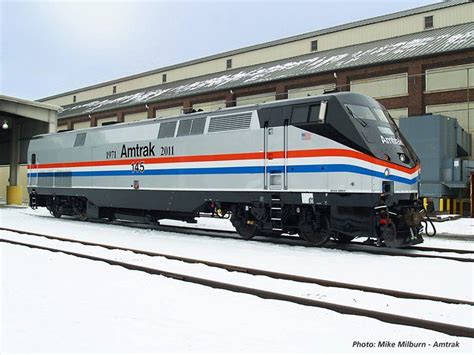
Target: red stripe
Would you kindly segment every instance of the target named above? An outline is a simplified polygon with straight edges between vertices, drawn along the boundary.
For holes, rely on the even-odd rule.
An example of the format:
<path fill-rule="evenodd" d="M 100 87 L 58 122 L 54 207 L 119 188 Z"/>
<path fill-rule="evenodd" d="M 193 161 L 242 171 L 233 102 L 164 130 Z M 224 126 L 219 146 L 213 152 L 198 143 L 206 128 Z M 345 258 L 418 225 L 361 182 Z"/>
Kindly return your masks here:
<path fill-rule="evenodd" d="M 74 162 L 52 163 L 32 165 L 28 165 L 28 169 L 43 169 L 56 168 L 79 167 L 109 166 L 118 165 L 127 165 L 139 160 L 149 164 L 172 163 L 197 162 L 220 161 L 251 160 L 264 159 L 264 152 L 255 152 L 253 153 L 242 153 L 228 154 L 167 157 L 140 158 L 130 159 L 108 160 L 92 161 Z M 410 174 L 415 173 L 419 168 L 418 164 L 412 168 L 408 168 L 391 163 L 359 152 L 345 149 L 316 149 L 312 150 L 297 150 L 288 152 L 288 158 L 328 157 L 349 157 L 369 162 L 378 165 L 398 170 Z M 280 159 L 284 158 L 284 151 L 272 152 L 273 159 Z"/>
<path fill-rule="evenodd" d="M 419 168 L 418 164 L 412 168 L 403 167 L 368 155 L 360 152 L 344 149 L 316 149 L 314 150 L 306 150 L 292 151 L 288 152 L 288 157 L 291 158 L 314 157 L 330 156 L 333 157 L 348 157 L 370 162 L 370 163 L 394 169 L 405 172 L 410 174 L 416 172 Z"/>
<path fill-rule="evenodd" d="M 144 158 L 142 157 L 131 159 L 107 160 L 97 161 L 73 162 L 61 163 L 53 163 L 36 165 L 36 168 L 42 169 L 51 168 L 76 167 L 108 166 L 115 165 L 127 165 L 138 160 L 149 164 L 170 163 L 195 162 L 214 161 L 241 160 L 264 159 L 264 152 L 259 153 L 242 153 L 230 154 L 208 155 L 183 156 L 171 157 L 162 157 Z M 29 170 L 33 165 L 28 165 Z"/>

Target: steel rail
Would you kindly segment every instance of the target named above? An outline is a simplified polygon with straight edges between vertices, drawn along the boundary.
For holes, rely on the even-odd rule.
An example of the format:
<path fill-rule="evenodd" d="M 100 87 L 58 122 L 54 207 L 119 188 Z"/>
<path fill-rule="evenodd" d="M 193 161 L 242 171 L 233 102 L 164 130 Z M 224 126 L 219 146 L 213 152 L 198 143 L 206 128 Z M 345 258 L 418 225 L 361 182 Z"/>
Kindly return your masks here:
<path fill-rule="evenodd" d="M 418 246 L 412 246 L 401 249 L 410 250 L 415 250 L 433 252 L 439 252 L 444 253 L 449 252 L 447 253 L 467 254 L 474 254 L 474 250 L 461 249 L 445 248 L 440 248 L 424 246 L 420 246 L 416 245 Z"/>
<path fill-rule="evenodd" d="M 56 236 L 1 227 L 0 230 L 21 234 L 36 236 L 54 240 L 104 248 L 104 249 L 126 251 L 154 257 L 163 257 L 170 260 L 175 260 L 191 264 L 202 264 L 208 266 L 227 270 L 227 271 L 244 273 L 256 276 L 264 276 L 276 279 L 312 284 L 316 284 L 322 286 L 348 289 L 385 295 L 398 298 L 426 300 L 451 304 L 462 304 L 474 306 L 474 301 L 462 300 L 444 297 L 401 291 L 348 283 L 310 277 L 277 272 L 236 265 L 220 263 L 207 260 L 186 257 L 137 249 L 107 244 L 98 243 Z"/>
<path fill-rule="evenodd" d="M 353 243 L 349 243 L 342 246 L 335 246 L 327 245 L 322 247 L 327 248 L 355 252 L 361 252 L 373 254 L 393 256 L 411 257 L 418 258 L 431 258 L 449 260 L 470 263 L 474 262 L 474 258 L 469 258 L 458 256 L 440 255 L 420 253 L 407 253 L 402 251 L 410 251 L 410 248 L 402 249 L 396 249 L 384 247 L 378 247 L 369 245 L 365 245 Z M 443 251 L 437 250 L 441 253 L 445 252 Z M 472 253 L 468 251 L 464 254 Z"/>
<path fill-rule="evenodd" d="M 400 249 L 396 249 L 384 247 L 379 247 L 352 242 L 354 243 L 339 244 L 333 243 L 324 245 L 320 247 L 315 247 L 321 249 L 331 249 L 355 252 L 362 252 L 379 255 L 400 256 L 418 258 L 433 258 L 457 261 L 462 262 L 474 262 L 474 258 L 468 258 L 456 256 L 413 253 L 408 252 L 411 250 L 415 251 L 417 247 L 408 247 Z M 168 226 L 164 225 L 150 226 L 126 222 L 124 223 L 120 222 L 117 225 L 133 228 L 151 229 L 156 230 L 191 235 L 198 235 L 239 240 L 243 240 L 236 232 L 232 231 L 226 231 L 204 228 L 197 228 L 178 226 Z M 297 238 L 287 237 L 278 237 L 260 236 L 259 235 L 249 240 L 244 240 L 246 242 L 258 242 L 293 246 L 314 247 L 305 241 Z M 474 251 L 455 249 L 458 254 L 474 254 Z M 436 251 L 441 253 L 446 252 L 455 252 L 448 249 L 438 249 L 434 250 L 426 250 L 425 252 Z M 425 251 L 421 249 L 417 251 Z"/>
<path fill-rule="evenodd" d="M 474 254 L 474 250 L 439 248 L 420 246 L 410 246 L 397 249 L 385 247 L 378 247 L 355 242 L 350 243 L 340 244 L 335 243 L 329 244 L 314 248 L 323 248 L 361 252 L 365 252 L 373 254 L 383 254 L 396 256 L 439 258 L 450 260 L 465 262 L 474 262 L 474 259 L 452 256 L 447 256 L 428 254 L 409 254 L 403 251 L 417 250 L 415 251 L 466 254 Z M 173 232 L 192 235 L 193 234 L 209 236 L 209 232 L 215 234 L 213 237 L 226 238 L 230 239 L 243 240 L 236 231 L 227 231 L 205 228 L 197 228 L 181 226 L 155 225 L 144 225 L 140 223 L 132 222 L 116 222 L 113 224 L 133 228 L 151 229 L 169 232 Z M 265 243 L 276 243 L 284 245 L 294 246 L 315 247 L 303 240 L 295 237 L 289 237 L 285 236 L 275 237 L 258 235 L 248 241 L 255 241 Z M 95 223 L 103 223 L 96 221 L 92 221 Z"/>
<path fill-rule="evenodd" d="M 113 223 L 97 220 L 91 220 L 92 223 L 122 226 L 130 228 L 148 229 L 190 235 L 195 235 L 206 236 L 216 238 L 242 240 L 246 242 L 251 242 L 266 243 L 293 246 L 312 247 L 312 245 L 301 239 L 289 237 L 279 237 L 257 236 L 249 240 L 244 240 L 234 231 L 226 231 L 204 228 L 197 228 L 178 226 L 154 225 L 148 225 L 135 222 L 119 221 L 111 222 Z M 343 244 L 332 243 L 319 247 L 314 247 L 320 249 L 331 249 L 354 252 L 361 252 L 378 255 L 400 256 L 404 257 L 421 258 L 432 258 L 450 260 L 461 262 L 474 262 L 474 258 L 468 258 L 455 256 L 414 253 L 409 253 L 409 248 L 403 249 L 397 249 L 367 245 L 360 243 L 349 243 Z M 466 254 L 471 252 L 466 250 Z"/>
<path fill-rule="evenodd" d="M 14 241 L 1 238 L 0 242 L 59 253 L 90 260 L 102 262 L 135 271 L 140 271 L 154 275 L 159 275 L 176 280 L 192 283 L 214 288 L 252 295 L 265 299 L 270 299 L 284 301 L 307 306 L 328 309 L 343 314 L 362 316 L 379 320 L 388 323 L 409 326 L 431 330 L 454 336 L 474 338 L 474 328 L 432 321 L 365 309 L 348 306 L 305 298 L 242 286 L 192 276 L 123 262 L 85 254 L 26 243 Z"/>

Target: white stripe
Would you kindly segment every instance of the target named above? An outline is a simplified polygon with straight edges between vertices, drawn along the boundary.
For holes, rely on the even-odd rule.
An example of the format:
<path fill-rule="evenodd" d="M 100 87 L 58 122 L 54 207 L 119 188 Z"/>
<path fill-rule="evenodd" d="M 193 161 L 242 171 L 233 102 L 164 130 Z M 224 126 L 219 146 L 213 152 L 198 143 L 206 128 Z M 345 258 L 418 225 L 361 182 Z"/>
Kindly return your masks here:
<path fill-rule="evenodd" d="M 250 166 L 255 167 L 263 166 L 263 160 L 248 159 L 248 160 L 217 161 L 195 162 L 184 162 L 162 163 L 155 164 L 145 163 L 145 169 L 150 170 L 166 169 L 205 168 L 234 167 Z M 360 167 L 382 173 L 387 169 L 386 167 L 375 164 L 354 158 L 348 157 L 312 157 L 310 158 L 291 158 L 287 159 L 287 166 L 296 165 L 313 165 L 336 164 L 345 164 Z M 121 165 L 82 167 L 70 167 L 39 169 L 32 169 L 28 170 L 29 173 L 46 172 L 62 172 L 93 171 L 110 171 L 131 170 L 131 164 Z M 390 174 L 411 179 L 419 175 L 419 170 L 410 174 L 393 168 L 388 168 L 392 172 Z M 280 166 L 284 164 L 284 159 L 267 160 L 267 166 Z"/>

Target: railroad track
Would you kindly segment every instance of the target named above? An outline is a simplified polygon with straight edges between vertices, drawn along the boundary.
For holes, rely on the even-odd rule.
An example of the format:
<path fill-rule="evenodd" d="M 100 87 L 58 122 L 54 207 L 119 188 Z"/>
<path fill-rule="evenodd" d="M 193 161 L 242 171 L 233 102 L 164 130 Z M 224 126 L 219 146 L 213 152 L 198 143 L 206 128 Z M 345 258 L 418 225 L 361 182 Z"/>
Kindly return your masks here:
<path fill-rule="evenodd" d="M 266 243 L 293 246 L 308 247 L 340 250 L 345 251 L 366 253 L 380 255 L 399 256 L 415 258 L 429 258 L 442 259 L 463 262 L 474 262 L 474 258 L 462 256 L 461 255 L 474 254 L 474 250 L 468 250 L 437 248 L 417 246 L 413 246 L 400 249 L 396 249 L 384 247 L 378 247 L 357 242 L 353 242 L 342 244 L 331 242 L 321 247 L 315 247 L 304 240 L 300 238 L 288 236 L 271 237 L 258 235 L 250 240 L 244 240 L 234 231 L 224 231 L 215 229 L 178 226 L 173 226 L 161 224 L 144 224 L 135 222 L 123 221 L 116 221 L 110 222 L 102 220 L 91 220 L 90 223 L 94 223 L 121 226 L 139 229 L 149 229 L 167 232 L 189 235 L 197 235 L 218 238 L 239 240 L 247 243 L 252 242 Z M 441 255 L 444 253 L 455 253 L 460 255 Z M 427 254 L 430 252 L 436 252 L 439 254 Z M 45 215 L 43 218 L 54 218 Z"/>
<path fill-rule="evenodd" d="M 117 221 L 112 224 L 134 228 L 149 229 L 191 235 L 197 235 L 221 238 L 240 240 L 244 242 L 255 242 L 276 244 L 292 246 L 298 246 L 341 250 L 355 252 L 361 252 L 380 255 L 401 256 L 416 258 L 432 258 L 450 260 L 462 262 L 474 262 L 474 258 L 450 255 L 439 255 L 443 253 L 468 254 L 474 254 L 474 250 L 449 249 L 418 246 L 413 246 L 400 249 L 396 249 L 384 247 L 378 247 L 357 242 L 342 244 L 331 242 L 321 247 L 315 247 L 304 240 L 296 237 L 287 236 L 273 237 L 258 235 L 250 240 L 244 240 L 234 231 L 225 231 L 213 229 L 177 226 L 161 225 L 149 225 L 123 221 Z M 440 254 L 426 254 L 429 252 L 436 252 Z M 93 223 L 104 223 L 101 220 Z M 414 251 L 419 253 L 412 253 Z"/>
<path fill-rule="evenodd" d="M 442 252 L 449 253 L 464 254 L 474 254 L 474 250 L 455 249 L 451 248 L 437 248 L 433 247 L 421 246 L 415 245 L 417 246 L 413 246 L 405 248 L 407 250 L 416 250 L 423 251 Z"/>
<path fill-rule="evenodd" d="M 112 259 L 60 249 L 8 239 L 1 238 L 0 242 L 59 253 L 90 260 L 104 262 L 110 265 L 120 266 L 130 270 L 141 271 L 150 274 L 159 275 L 177 280 L 225 290 L 253 295 L 263 298 L 290 302 L 302 305 L 328 309 L 343 314 L 363 316 L 394 324 L 417 327 L 437 331 L 448 335 L 474 338 L 474 328 L 393 314 L 327 302 L 254 288 L 173 272 L 120 261 Z M 444 302 L 446 303 L 474 305 L 473 302 L 405 292 L 337 282 L 281 273 L 207 261 L 151 252 L 77 240 L 23 231 L 16 231 L 15 232 L 34 236 L 86 245 L 127 251 L 152 256 L 161 256 L 169 259 L 182 261 L 188 263 L 198 263 L 231 271 L 299 282 L 314 283 L 325 286 L 345 288 L 388 295 L 401 298 L 410 298 Z M 3 227 L 2 230 L 14 231 Z"/>
<path fill-rule="evenodd" d="M 163 257 L 170 260 L 175 260 L 193 264 L 201 264 L 212 267 L 223 269 L 229 271 L 246 273 L 252 275 L 265 276 L 276 279 L 315 284 L 322 286 L 341 288 L 381 294 L 401 298 L 416 299 L 436 301 L 452 304 L 464 304 L 474 306 L 474 302 L 472 301 L 454 299 L 394 290 L 340 282 L 309 277 L 276 272 L 247 267 L 221 263 L 200 259 L 186 257 L 162 253 L 123 247 L 114 245 L 85 241 L 74 239 L 8 228 L 0 228 L 0 230 L 21 234 L 45 238 L 47 239 L 73 243 L 89 246 L 99 247 L 110 250 L 117 250 L 130 252 L 155 257 Z"/>

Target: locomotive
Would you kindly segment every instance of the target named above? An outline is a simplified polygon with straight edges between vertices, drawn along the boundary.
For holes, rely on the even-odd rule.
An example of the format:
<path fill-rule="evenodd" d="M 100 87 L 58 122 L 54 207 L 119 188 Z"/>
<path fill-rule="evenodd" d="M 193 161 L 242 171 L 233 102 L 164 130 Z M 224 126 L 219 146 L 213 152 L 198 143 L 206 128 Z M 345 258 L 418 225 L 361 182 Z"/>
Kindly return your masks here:
<path fill-rule="evenodd" d="M 28 188 L 31 207 L 44 206 L 56 217 L 63 215 L 77 216 L 81 219 L 120 219 L 155 222 L 165 218 L 193 222 L 203 212 L 219 216 L 229 213 L 232 224 L 242 237 L 248 239 L 259 233 L 272 235 L 297 234 L 314 245 L 322 245 L 331 239 L 345 243 L 356 237 L 366 237 L 379 245 L 398 247 L 422 243 L 423 207 L 418 198 L 419 160 L 384 107 L 375 100 L 365 95 L 347 92 L 336 92 L 298 99 L 282 100 L 261 104 L 233 107 L 211 112 L 197 112 L 169 118 L 154 119 L 36 136 L 30 142 L 28 150 Z"/>

